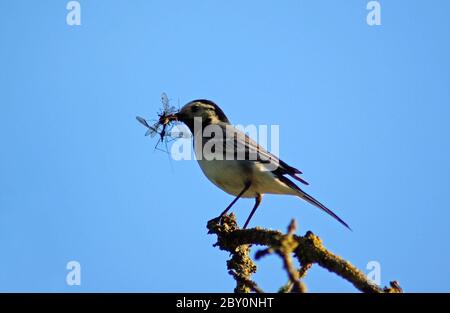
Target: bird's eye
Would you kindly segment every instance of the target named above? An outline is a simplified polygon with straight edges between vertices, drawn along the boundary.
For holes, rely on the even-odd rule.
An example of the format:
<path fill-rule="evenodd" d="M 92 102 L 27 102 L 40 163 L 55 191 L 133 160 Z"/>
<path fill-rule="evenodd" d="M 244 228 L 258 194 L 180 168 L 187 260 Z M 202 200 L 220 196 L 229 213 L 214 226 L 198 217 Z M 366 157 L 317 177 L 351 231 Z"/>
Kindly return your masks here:
<path fill-rule="evenodd" d="M 191 111 L 193 113 L 195 113 L 199 111 L 199 107 L 197 106 L 192 106 Z"/>

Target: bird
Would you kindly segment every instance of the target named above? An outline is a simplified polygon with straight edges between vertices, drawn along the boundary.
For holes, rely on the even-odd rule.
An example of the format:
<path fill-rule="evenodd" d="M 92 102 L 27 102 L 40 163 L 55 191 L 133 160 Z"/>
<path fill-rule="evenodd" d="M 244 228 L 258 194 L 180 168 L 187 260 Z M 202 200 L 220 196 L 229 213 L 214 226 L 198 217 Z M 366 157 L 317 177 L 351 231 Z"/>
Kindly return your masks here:
<path fill-rule="evenodd" d="M 199 99 L 188 102 L 176 113 L 165 116 L 165 122 L 182 122 L 188 127 L 193 136 L 193 144 L 196 158 L 201 169 L 206 177 L 215 185 L 227 193 L 235 197 L 232 201 L 218 217 L 220 219 L 229 211 L 240 198 L 252 198 L 256 201 L 242 229 L 246 229 L 257 209 L 260 205 L 265 194 L 291 195 L 300 198 L 327 213 L 347 228 L 351 230 L 348 224 L 332 211 L 320 202 L 300 188 L 293 180 L 305 185 L 309 185 L 301 176 L 301 171 L 289 165 L 265 149 L 243 132 L 233 126 L 222 110 L 215 102 L 205 99 Z"/>

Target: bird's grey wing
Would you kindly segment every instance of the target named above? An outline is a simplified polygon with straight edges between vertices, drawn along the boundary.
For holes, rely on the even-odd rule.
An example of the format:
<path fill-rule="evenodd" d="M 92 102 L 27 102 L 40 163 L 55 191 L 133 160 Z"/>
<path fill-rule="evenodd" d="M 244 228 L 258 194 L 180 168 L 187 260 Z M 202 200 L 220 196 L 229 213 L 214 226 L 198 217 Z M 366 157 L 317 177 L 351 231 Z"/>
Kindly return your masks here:
<path fill-rule="evenodd" d="M 302 172 L 286 163 L 273 154 L 269 152 L 243 132 L 233 127 L 232 131 L 235 134 L 229 139 L 227 135 L 226 141 L 227 149 L 233 148 L 236 157 L 242 157 L 244 155 L 246 160 L 254 160 L 258 162 L 268 164 L 268 168 L 270 166 L 272 172 L 277 176 L 288 175 L 306 185 L 310 185 L 299 176 Z"/>
<path fill-rule="evenodd" d="M 263 163 L 271 162 L 270 164 L 278 165 L 276 169 L 272 171 L 277 178 L 291 188 L 298 191 L 301 198 L 324 211 L 346 227 L 351 230 L 348 224 L 327 207 L 305 192 L 287 177 L 283 176 L 286 174 L 295 179 L 307 185 L 309 184 L 297 175 L 302 173 L 300 171 L 288 165 L 284 162 L 258 144 L 247 135 L 239 130 L 235 129 L 235 137 L 225 139 L 226 144 L 225 149 L 227 150 L 233 148 L 238 151 L 243 149 L 246 153 L 246 155 L 252 153 L 257 152 L 257 157 L 256 161 Z"/>

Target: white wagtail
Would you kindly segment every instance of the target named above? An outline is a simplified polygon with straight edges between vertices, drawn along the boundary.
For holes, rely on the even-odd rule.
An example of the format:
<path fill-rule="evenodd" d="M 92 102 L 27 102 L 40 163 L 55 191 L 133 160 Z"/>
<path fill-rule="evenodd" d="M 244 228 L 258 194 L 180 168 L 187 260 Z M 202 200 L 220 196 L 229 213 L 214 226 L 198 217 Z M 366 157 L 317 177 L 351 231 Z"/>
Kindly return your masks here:
<path fill-rule="evenodd" d="M 244 229 L 246 228 L 259 205 L 264 194 L 272 194 L 295 195 L 328 213 L 346 227 L 351 229 L 343 220 L 317 200 L 298 187 L 289 177 L 307 185 L 309 184 L 299 176 L 302 172 L 279 159 L 252 140 L 243 132 L 233 127 L 224 113 L 215 103 L 209 100 L 201 99 L 189 102 L 177 113 L 165 117 L 165 122 L 174 121 L 180 121 L 187 125 L 193 135 L 193 141 L 196 157 L 203 172 L 210 181 L 229 194 L 236 196 L 219 217 L 227 213 L 239 198 L 255 198 L 254 206 L 244 225 Z M 208 131 L 208 126 L 214 129 Z"/>

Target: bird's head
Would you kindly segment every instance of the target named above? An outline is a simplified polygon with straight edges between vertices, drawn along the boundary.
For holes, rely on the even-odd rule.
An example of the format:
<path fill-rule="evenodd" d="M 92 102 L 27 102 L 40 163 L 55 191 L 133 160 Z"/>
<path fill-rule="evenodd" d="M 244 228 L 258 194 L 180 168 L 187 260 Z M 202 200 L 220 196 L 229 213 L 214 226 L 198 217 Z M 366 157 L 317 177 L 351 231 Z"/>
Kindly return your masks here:
<path fill-rule="evenodd" d="M 172 116 L 171 119 L 183 122 L 193 131 L 194 127 L 194 122 L 195 118 L 201 120 L 203 127 L 213 124 L 225 123 L 229 124 L 229 120 L 223 112 L 213 101 L 202 99 L 192 101 L 183 106 L 180 111 Z"/>

